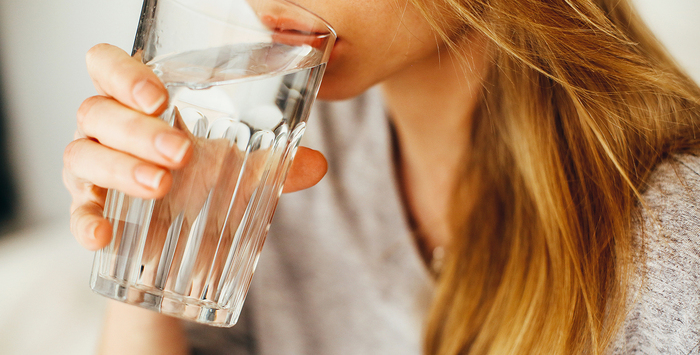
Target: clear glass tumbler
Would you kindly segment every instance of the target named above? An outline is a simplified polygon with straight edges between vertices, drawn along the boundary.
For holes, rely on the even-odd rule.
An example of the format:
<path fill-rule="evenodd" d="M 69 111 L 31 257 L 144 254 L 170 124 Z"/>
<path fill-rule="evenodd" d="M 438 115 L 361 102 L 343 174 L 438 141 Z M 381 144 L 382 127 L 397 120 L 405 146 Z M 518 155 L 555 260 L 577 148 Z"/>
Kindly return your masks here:
<path fill-rule="evenodd" d="M 188 133 L 193 142 L 193 157 L 184 169 L 173 171 L 173 186 L 167 196 L 157 200 L 142 200 L 114 190 L 108 192 L 104 214 L 113 225 L 113 239 L 109 245 L 96 253 L 90 284 L 94 291 L 110 298 L 167 314 L 215 326 L 231 326 L 236 323 L 288 171 L 302 135 L 335 39 L 334 31 L 324 20 L 287 0 L 145 0 L 132 54 L 153 69 L 169 91 L 169 106 L 160 118 Z"/>

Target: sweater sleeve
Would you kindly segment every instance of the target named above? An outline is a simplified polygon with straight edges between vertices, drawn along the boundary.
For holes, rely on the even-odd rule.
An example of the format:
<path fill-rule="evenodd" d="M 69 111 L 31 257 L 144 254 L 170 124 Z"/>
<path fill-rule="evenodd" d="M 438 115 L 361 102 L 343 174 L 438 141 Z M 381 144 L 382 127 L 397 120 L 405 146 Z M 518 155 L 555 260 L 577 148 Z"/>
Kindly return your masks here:
<path fill-rule="evenodd" d="M 641 223 L 637 226 L 634 235 L 641 249 L 643 265 L 639 270 L 639 276 L 630 291 L 629 310 L 624 324 L 611 350 L 613 354 L 700 354 L 700 204 L 700 157 L 684 155 L 674 157 L 659 165 L 651 176 L 643 197 L 648 209 L 642 211 Z"/>

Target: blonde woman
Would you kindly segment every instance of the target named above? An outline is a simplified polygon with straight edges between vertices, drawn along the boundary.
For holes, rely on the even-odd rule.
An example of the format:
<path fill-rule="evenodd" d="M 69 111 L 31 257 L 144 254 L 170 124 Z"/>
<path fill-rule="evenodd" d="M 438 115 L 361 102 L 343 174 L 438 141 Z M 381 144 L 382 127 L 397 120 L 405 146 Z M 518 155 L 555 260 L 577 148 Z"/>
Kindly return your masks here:
<path fill-rule="evenodd" d="M 328 158 L 328 175 L 314 188 L 283 197 L 240 322 L 231 329 L 204 328 L 117 303 L 109 306 L 101 351 L 106 354 L 570 354 L 693 353 L 700 348 L 700 212 L 697 207 L 700 182 L 700 89 L 672 61 L 638 18 L 627 0 L 422 0 L 297 1 L 335 25 L 339 38 L 320 91 L 321 99 L 346 101 L 318 103 L 309 125 L 308 142 Z M 167 92 L 150 70 L 115 47 L 100 44 L 88 53 L 88 68 L 100 95 L 86 100 L 78 112 L 78 132 L 65 153 L 65 182 L 73 197 L 71 223 L 74 236 L 89 250 L 103 246 L 111 239 L 109 225 L 101 216 L 105 188 L 116 188 L 147 199 L 162 196 L 170 185 L 169 171 L 186 165 L 189 153 L 186 136 L 154 118 L 163 110 Z M 310 188 L 326 173 L 326 160 L 317 150 L 301 150 L 287 184 L 288 191 Z"/>

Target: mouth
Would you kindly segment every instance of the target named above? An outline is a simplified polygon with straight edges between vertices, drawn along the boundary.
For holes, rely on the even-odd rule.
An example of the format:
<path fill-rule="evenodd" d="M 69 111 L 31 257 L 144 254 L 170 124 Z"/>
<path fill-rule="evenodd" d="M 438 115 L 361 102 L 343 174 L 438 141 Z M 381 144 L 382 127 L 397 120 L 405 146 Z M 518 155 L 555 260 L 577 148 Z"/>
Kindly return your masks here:
<path fill-rule="evenodd" d="M 340 38 L 336 38 L 332 49 L 329 58 L 328 62 L 329 64 L 332 62 L 336 61 L 339 55 L 339 53 L 344 46 L 345 41 L 344 43 Z"/>
<path fill-rule="evenodd" d="M 268 15 L 264 15 L 259 18 L 263 24 L 273 32 L 272 38 L 275 42 L 294 46 L 303 45 L 308 45 L 315 48 L 322 49 L 327 44 L 328 40 L 332 37 L 332 33 L 324 26 L 316 24 L 301 23 L 289 18 L 276 17 Z"/>

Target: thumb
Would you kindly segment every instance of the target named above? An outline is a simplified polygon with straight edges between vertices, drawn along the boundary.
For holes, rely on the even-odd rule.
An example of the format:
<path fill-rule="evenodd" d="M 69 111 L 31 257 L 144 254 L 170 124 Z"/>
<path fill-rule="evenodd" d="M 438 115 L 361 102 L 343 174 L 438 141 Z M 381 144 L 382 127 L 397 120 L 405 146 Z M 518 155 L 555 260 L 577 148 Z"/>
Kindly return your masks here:
<path fill-rule="evenodd" d="M 299 147 L 287 177 L 283 191 L 284 193 L 288 193 L 310 188 L 319 182 L 327 172 L 328 165 L 326 160 L 321 152 L 305 147 Z"/>

